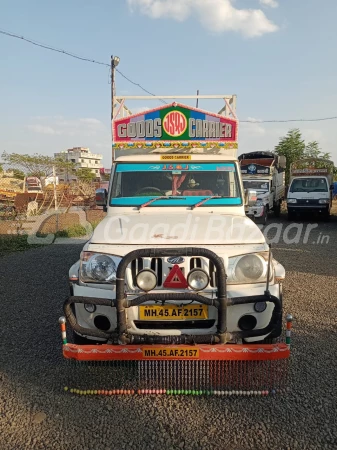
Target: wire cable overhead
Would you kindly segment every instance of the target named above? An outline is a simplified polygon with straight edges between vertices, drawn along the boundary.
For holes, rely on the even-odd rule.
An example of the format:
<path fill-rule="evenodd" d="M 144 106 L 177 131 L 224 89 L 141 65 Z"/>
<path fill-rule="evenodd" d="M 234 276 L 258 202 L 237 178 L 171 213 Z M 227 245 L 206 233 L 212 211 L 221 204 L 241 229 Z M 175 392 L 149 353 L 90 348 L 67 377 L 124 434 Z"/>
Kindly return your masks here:
<path fill-rule="evenodd" d="M 105 66 L 110 68 L 110 64 L 77 55 L 73 53 L 44 44 L 38 42 L 16 34 L 5 31 L 0 29 L 0 34 L 2 34 L 14 38 L 22 40 L 31 44 L 45 49 L 63 54 L 79 60 Z M 119 74 L 129 82 L 138 87 L 145 92 L 152 96 L 156 95 L 146 89 L 140 84 L 133 81 L 125 75 L 118 69 L 115 69 Z"/>
<path fill-rule="evenodd" d="M 97 60 L 80 56 L 73 53 L 44 44 L 38 42 L 16 34 L 14 33 L 3 30 L 0 29 L 0 34 L 6 35 L 6 36 L 22 40 L 33 45 L 52 51 L 60 53 L 82 61 L 88 62 L 108 67 L 110 68 L 110 64 L 105 63 Z M 302 122 L 316 122 L 323 121 L 336 120 L 337 116 L 330 117 L 319 118 L 309 119 L 297 119 L 275 120 L 241 120 L 240 123 L 251 123 L 255 124 L 266 123 L 279 123 Z M 140 84 L 133 81 L 116 68 L 115 70 L 125 79 L 132 84 L 138 87 L 145 92 L 152 96 L 156 95 L 146 89 Z M 162 98 L 160 101 L 165 104 L 167 104 Z"/>

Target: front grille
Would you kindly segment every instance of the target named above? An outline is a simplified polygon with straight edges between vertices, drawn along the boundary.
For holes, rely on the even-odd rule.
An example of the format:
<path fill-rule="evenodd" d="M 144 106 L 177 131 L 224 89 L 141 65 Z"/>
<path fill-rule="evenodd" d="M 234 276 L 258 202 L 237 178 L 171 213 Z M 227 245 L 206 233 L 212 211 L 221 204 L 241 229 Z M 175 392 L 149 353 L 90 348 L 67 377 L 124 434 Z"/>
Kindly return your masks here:
<path fill-rule="evenodd" d="M 194 257 L 190 259 L 190 270 L 194 269 L 195 268 L 202 268 L 202 263 L 201 258 L 197 257 Z"/>
<path fill-rule="evenodd" d="M 298 205 L 309 205 L 307 206 L 314 205 L 319 205 L 319 200 L 317 199 L 298 199 L 297 202 Z"/>
<path fill-rule="evenodd" d="M 216 270 L 216 269 L 212 261 L 209 261 L 209 270 L 210 282 L 210 286 L 214 288 L 215 287 L 217 287 Z"/>
<path fill-rule="evenodd" d="M 208 329 L 213 327 L 215 323 L 215 319 L 211 319 L 207 320 L 182 321 L 151 321 L 135 320 L 134 323 L 137 329 L 154 329 L 158 330 L 159 329 L 163 330 L 174 329 Z"/>
<path fill-rule="evenodd" d="M 157 285 L 158 287 L 162 285 L 163 279 L 163 268 L 162 259 L 160 258 L 152 258 L 151 260 L 151 264 L 150 266 L 152 270 L 156 273 L 157 277 Z"/>
<path fill-rule="evenodd" d="M 146 264 L 143 258 L 139 258 L 132 261 L 131 266 L 131 270 L 133 286 L 136 286 L 136 277 L 139 272 L 140 271 L 147 267 L 152 269 L 156 273 L 157 277 L 157 286 L 158 288 L 162 287 L 164 280 L 164 271 L 165 273 L 164 264 L 164 258 L 154 258 L 148 259 Z M 212 261 L 208 261 L 208 268 L 203 258 L 197 257 L 191 257 L 188 262 L 186 267 L 179 265 L 180 269 L 186 278 L 188 274 L 191 270 L 198 268 L 204 269 L 208 272 L 210 279 L 210 287 L 214 288 L 217 287 L 216 276 L 216 269 Z M 169 273 L 173 266 L 168 266 L 165 270 Z"/>
<path fill-rule="evenodd" d="M 139 272 L 140 271 L 144 268 L 143 259 L 141 258 L 136 258 L 138 259 L 133 260 L 131 264 L 131 269 L 133 285 L 136 286 L 136 277 Z"/>

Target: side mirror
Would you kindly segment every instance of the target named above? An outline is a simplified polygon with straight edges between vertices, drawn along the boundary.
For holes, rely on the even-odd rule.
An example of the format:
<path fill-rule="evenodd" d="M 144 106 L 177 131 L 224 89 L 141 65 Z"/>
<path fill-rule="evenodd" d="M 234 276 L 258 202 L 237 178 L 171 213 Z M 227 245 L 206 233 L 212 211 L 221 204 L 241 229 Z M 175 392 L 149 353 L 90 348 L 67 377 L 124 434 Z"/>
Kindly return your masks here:
<path fill-rule="evenodd" d="M 108 197 L 107 190 L 105 189 L 101 188 L 96 190 L 95 200 L 97 206 L 102 206 L 104 211 L 107 211 L 107 195 Z"/>
<path fill-rule="evenodd" d="M 255 190 L 251 190 L 249 188 L 246 192 L 246 205 L 250 206 L 254 206 L 257 200 L 257 192 Z"/>
<path fill-rule="evenodd" d="M 276 192 L 275 191 L 275 187 L 272 187 L 271 190 L 272 193 Z"/>

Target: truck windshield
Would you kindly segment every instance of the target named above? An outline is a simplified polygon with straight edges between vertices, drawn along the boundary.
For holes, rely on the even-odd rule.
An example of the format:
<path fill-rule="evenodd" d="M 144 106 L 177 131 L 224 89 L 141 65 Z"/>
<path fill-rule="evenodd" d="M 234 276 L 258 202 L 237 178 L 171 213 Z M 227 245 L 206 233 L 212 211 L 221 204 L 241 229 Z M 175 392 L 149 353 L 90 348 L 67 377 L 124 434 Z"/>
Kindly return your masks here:
<path fill-rule="evenodd" d="M 243 180 L 243 184 L 245 189 L 250 189 L 254 190 L 265 191 L 265 192 L 269 191 L 269 183 L 268 181 L 258 180 Z"/>
<path fill-rule="evenodd" d="M 144 163 L 127 163 L 121 162 L 116 165 L 110 201 L 110 206 L 146 206 L 152 207 L 161 206 L 191 206 L 208 197 L 213 196 L 219 197 L 210 199 L 206 202 L 204 206 L 220 206 L 243 205 L 238 180 L 238 176 L 235 163 L 182 163 L 178 164 Z M 156 201 L 149 202 L 159 196 Z"/>
<path fill-rule="evenodd" d="M 290 187 L 290 192 L 326 192 L 328 191 L 328 187 L 327 182 L 325 178 L 306 178 L 302 177 L 304 178 L 298 178 L 293 180 Z"/>

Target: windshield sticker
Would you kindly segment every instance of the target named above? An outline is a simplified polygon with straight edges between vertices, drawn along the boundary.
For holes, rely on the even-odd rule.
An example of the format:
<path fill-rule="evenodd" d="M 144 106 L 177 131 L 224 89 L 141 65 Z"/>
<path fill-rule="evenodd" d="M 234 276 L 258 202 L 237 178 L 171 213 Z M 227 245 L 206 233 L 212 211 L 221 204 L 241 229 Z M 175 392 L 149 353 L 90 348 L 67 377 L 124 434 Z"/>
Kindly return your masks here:
<path fill-rule="evenodd" d="M 152 164 L 136 163 L 132 164 L 124 163 L 118 163 L 116 169 L 116 173 L 123 172 L 142 172 L 146 171 L 150 172 L 155 171 L 195 171 L 193 172 L 205 171 L 209 172 L 214 171 L 220 171 L 235 172 L 235 165 L 231 163 L 222 164 L 222 165 L 211 163 L 206 163 L 198 165 L 194 164 Z"/>
<path fill-rule="evenodd" d="M 189 166 L 187 165 L 181 166 L 183 165 L 164 165 L 162 168 L 162 170 L 168 170 L 172 171 L 179 170 L 189 170 Z"/>

